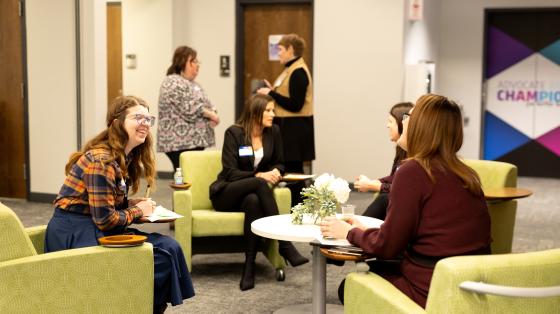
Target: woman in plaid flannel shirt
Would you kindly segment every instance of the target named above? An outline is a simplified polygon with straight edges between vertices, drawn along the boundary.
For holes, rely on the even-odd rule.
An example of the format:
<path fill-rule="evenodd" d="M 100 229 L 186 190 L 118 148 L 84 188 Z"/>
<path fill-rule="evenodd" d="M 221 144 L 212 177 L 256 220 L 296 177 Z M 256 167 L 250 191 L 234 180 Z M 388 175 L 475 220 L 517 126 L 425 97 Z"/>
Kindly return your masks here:
<path fill-rule="evenodd" d="M 154 186 L 155 163 L 150 130 L 156 118 L 149 114 L 147 103 L 140 98 L 129 96 L 116 98 L 107 112 L 107 128 L 87 143 L 81 151 L 72 154 L 66 166 L 66 178 L 54 203 L 56 211 L 48 224 L 45 241 L 45 251 L 49 252 L 98 245 L 98 238 L 117 234 L 132 233 L 146 236 L 154 248 L 154 313 L 163 313 L 169 301 L 172 305 L 182 304 L 182 300 L 194 296 L 194 290 L 181 247 L 173 238 L 155 233 L 145 233 L 127 227 L 138 219 L 151 214 L 155 205 L 151 199 L 127 199 L 129 186 L 134 194 L 139 188 L 140 175 L 144 175 L 149 185 Z"/>

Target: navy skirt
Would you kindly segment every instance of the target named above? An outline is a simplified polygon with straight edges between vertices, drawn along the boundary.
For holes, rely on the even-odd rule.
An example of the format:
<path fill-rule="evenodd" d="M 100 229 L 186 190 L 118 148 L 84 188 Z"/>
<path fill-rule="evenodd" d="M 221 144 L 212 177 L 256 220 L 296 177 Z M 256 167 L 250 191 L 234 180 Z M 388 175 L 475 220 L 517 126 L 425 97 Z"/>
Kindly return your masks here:
<path fill-rule="evenodd" d="M 69 212 L 56 208 L 53 216 L 49 222 L 47 228 L 45 242 L 45 252 L 50 252 L 98 245 L 97 239 L 101 237 L 124 233 L 124 232 L 147 236 L 147 241 L 153 245 L 154 265 L 154 305 L 160 305 L 164 303 L 170 303 L 174 305 L 182 304 L 183 300 L 194 296 L 194 290 L 182 249 L 175 239 L 156 233 L 145 233 L 135 229 L 129 228 L 107 231 L 101 231 L 94 223 L 91 216 Z"/>

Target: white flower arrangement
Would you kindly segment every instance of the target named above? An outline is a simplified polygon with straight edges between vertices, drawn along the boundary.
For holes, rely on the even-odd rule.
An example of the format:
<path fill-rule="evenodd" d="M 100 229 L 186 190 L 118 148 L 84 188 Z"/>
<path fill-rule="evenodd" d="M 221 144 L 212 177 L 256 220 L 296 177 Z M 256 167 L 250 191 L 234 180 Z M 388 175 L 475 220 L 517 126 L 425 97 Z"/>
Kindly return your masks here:
<path fill-rule="evenodd" d="M 324 173 L 315 179 L 314 184 L 309 187 L 302 189 L 301 194 L 304 198 L 303 203 L 298 204 L 292 208 L 292 224 L 302 224 L 303 220 L 304 214 L 308 214 L 312 216 L 315 224 L 320 219 L 328 216 L 335 215 L 337 209 L 348 200 L 350 191 L 348 182 L 340 178 L 335 178 L 333 174 Z"/>

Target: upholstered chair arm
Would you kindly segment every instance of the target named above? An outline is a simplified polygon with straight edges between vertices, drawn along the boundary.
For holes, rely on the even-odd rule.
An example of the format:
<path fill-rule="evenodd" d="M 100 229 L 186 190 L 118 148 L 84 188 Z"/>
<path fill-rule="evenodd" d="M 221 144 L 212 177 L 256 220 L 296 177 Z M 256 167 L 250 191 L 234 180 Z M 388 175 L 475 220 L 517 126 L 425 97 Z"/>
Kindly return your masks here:
<path fill-rule="evenodd" d="M 25 228 L 25 232 L 29 237 L 38 255 L 39 254 L 43 254 L 44 252 L 44 244 L 47 225 L 40 225 L 42 226 L 37 226 Z"/>
<path fill-rule="evenodd" d="M 178 191 L 174 191 L 173 196 L 173 207 L 175 212 L 183 216 L 175 221 L 175 238 L 181 246 L 185 254 L 187 264 L 189 269 L 192 269 L 191 264 L 192 242 L 192 192 L 189 190 L 180 190 Z"/>
<path fill-rule="evenodd" d="M 533 287 L 546 288 L 560 285 L 560 249 L 514 254 L 467 256 L 462 256 L 446 258 L 438 262 L 431 283 L 426 308 L 428 312 L 441 313 L 451 313 L 474 312 L 478 313 L 498 311 L 505 313 L 525 313 L 529 311 L 536 313 L 549 313 L 557 311 L 560 300 L 560 296 L 545 298 L 512 298 L 478 294 L 459 288 L 464 281 L 482 282 L 511 287 Z"/>
<path fill-rule="evenodd" d="M 291 192 L 288 188 L 284 187 L 277 187 L 273 189 L 275 199 L 279 210 L 279 214 L 290 214 L 291 212 Z"/>
<path fill-rule="evenodd" d="M 515 287 L 499 285 L 489 284 L 482 282 L 464 281 L 459 286 L 461 289 L 480 294 L 490 294 L 499 296 L 512 297 L 544 298 L 558 296 L 560 296 L 560 286 L 542 287 Z"/>
<path fill-rule="evenodd" d="M 388 281 L 374 273 L 369 272 L 367 273 L 350 273 L 346 278 L 344 294 L 344 302 L 345 300 L 344 310 L 345 314 L 354 314 L 376 312 L 381 313 L 398 314 L 425 313 L 423 308 L 418 305 L 404 294 Z"/>
<path fill-rule="evenodd" d="M 151 244 L 146 243 L 138 247 L 122 248 L 106 248 L 99 246 L 60 251 L 0 262 L 0 313 L 147 313 L 153 313 L 153 249 Z"/>

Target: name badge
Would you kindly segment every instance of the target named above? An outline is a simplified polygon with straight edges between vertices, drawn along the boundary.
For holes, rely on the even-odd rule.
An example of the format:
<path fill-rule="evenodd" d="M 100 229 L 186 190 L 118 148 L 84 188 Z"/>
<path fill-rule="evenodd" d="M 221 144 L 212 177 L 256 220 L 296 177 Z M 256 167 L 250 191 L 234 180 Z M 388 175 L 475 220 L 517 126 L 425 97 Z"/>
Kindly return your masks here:
<path fill-rule="evenodd" d="M 242 157 L 249 156 L 253 156 L 253 150 L 251 146 L 241 146 L 239 149 L 239 156 Z"/>
<path fill-rule="evenodd" d="M 280 76 L 277 78 L 273 86 L 275 88 L 279 87 L 287 76 L 287 72 L 285 71 L 283 72 L 282 72 Z"/>

